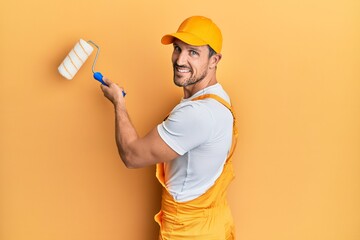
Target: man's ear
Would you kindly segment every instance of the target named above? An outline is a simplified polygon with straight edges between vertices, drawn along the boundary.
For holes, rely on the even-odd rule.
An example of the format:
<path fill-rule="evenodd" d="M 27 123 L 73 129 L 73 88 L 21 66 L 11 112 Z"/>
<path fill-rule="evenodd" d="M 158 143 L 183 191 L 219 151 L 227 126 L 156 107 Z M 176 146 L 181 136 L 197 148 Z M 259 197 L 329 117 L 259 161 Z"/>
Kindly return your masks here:
<path fill-rule="evenodd" d="M 214 54 L 212 57 L 211 55 L 209 68 L 212 69 L 217 67 L 217 65 L 220 61 L 222 57 L 222 55 L 220 54 Z"/>

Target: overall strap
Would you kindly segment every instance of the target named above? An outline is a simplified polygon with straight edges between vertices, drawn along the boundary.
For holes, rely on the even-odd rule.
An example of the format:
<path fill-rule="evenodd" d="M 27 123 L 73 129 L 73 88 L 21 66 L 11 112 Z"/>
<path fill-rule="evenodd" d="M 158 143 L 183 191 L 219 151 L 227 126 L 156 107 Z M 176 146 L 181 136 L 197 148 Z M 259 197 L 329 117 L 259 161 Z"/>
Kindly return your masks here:
<path fill-rule="evenodd" d="M 233 108 L 229 103 L 219 96 L 215 94 L 205 94 L 200 96 L 193 98 L 192 101 L 201 100 L 208 98 L 211 98 L 219 102 L 227 108 L 229 109 L 232 114 L 233 118 L 233 141 L 230 153 L 228 157 L 229 160 L 231 158 L 236 147 L 238 134 L 237 126 L 236 121 L 236 116 Z"/>

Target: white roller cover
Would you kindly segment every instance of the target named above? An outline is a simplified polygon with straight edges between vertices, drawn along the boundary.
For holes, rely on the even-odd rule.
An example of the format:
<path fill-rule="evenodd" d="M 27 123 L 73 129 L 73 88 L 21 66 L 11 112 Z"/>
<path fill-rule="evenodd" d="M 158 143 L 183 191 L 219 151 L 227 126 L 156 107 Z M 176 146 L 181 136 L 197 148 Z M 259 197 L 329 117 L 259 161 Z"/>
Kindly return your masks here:
<path fill-rule="evenodd" d="M 61 75 L 69 80 L 71 80 L 75 75 L 87 59 L 91 54 L 93 50 L 93 47 L 88 43 L 82 39 L 80 39 L 66 57 L 63 61 L 58 68 L 58 70 Z"/>

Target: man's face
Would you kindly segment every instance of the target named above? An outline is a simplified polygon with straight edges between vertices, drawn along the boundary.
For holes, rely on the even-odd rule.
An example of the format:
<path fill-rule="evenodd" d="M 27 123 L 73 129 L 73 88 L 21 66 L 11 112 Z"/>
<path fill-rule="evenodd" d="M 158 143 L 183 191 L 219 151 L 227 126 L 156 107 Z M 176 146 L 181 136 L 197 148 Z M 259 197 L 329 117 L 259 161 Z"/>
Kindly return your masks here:
<path fill-rule="evenodd" d="M 202 80 L 206 77 L 208 73 L 209 61 L 209 51 L 208 46 L 195 46 L 189 45 L 181 41 L 182 40 L 175 39 L 173 44 L 174 48 L 172 56 L 173 69 L 174 73 L 174 83 L 178 86 L 183 87 L 194 84 Z"/>

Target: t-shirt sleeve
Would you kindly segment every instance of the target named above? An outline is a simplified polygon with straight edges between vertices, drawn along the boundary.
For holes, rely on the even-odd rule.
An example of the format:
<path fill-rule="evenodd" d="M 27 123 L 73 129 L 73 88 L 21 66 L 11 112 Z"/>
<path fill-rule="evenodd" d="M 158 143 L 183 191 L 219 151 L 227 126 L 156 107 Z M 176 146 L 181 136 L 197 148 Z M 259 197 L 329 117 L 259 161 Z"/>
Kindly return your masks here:
<path fill-rule="evenodd" d="M 160 136 L 172 149 L 180 155 L 182 155 L 194 148 L 204 143 L 208 140 L 212 133 L 214 119 L 209 108 L 203 104 L 196 102 L 191 102 L 180 107 L 175 108 L 166 120 L 157 126 L 157 129 Z"/>

